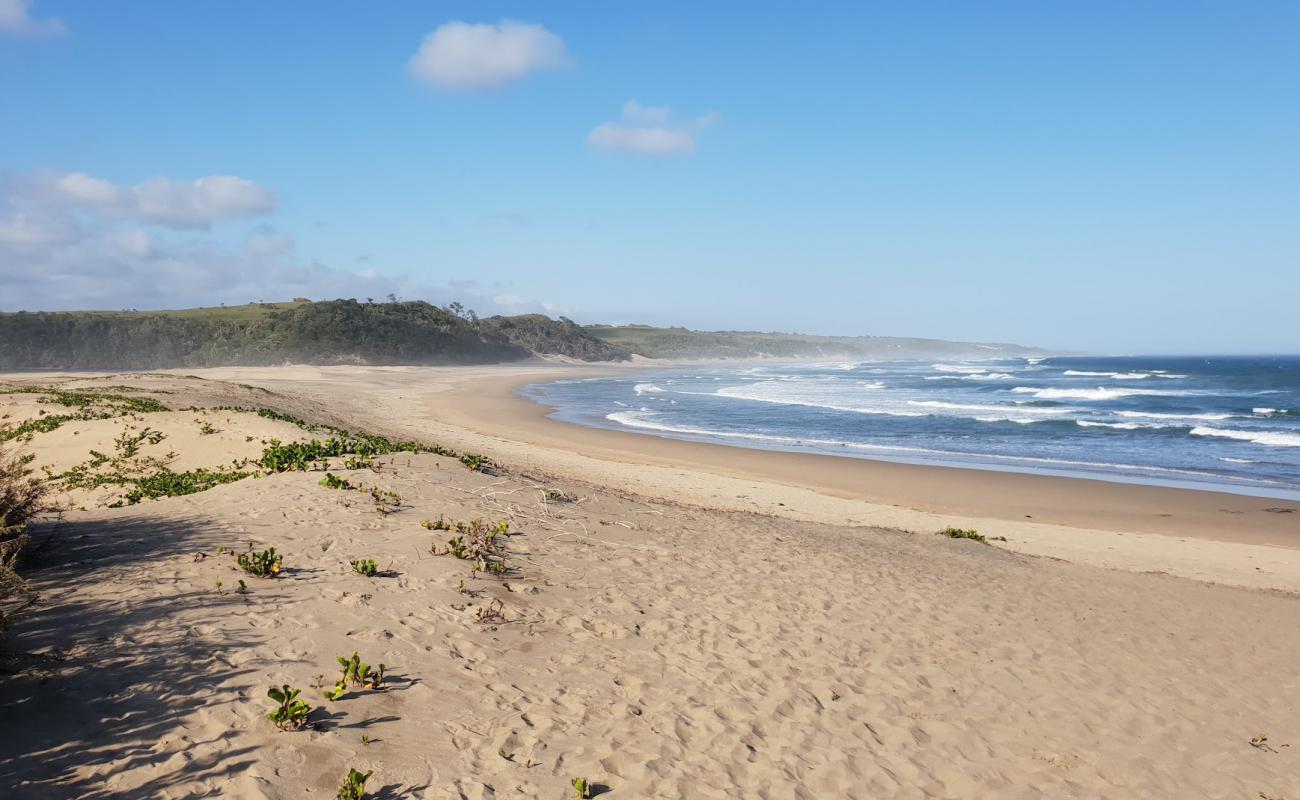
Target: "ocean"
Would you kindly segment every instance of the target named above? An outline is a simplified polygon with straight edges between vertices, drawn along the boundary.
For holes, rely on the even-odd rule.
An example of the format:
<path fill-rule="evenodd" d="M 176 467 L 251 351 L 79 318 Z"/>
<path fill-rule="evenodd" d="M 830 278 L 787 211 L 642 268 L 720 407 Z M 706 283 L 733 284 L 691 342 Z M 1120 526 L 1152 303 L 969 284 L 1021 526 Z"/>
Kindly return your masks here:
<path fill-rule="evenodd" d="M 1300 357 L 1141 357 L 1133 356 L 956 361 L 844 362 L 691 366 L 613 377 L 553 382 L 525 387 L 523 396 L 553 408 L 553 418 L 589 426 L 762 449 L 804 451 L 881 460 L 1072 476 L 1300 499 Z"/>

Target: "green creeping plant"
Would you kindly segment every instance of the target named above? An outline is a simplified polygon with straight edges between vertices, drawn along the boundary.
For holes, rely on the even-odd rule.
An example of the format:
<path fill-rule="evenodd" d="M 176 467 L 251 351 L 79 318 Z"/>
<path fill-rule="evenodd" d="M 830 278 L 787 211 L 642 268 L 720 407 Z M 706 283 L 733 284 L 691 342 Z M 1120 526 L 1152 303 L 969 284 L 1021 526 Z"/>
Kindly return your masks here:
<path fill-rule="evenodd" d="M 460 559 L 468 559 L 472 557 L 470 551 L 463 542 L 463 537 L 458 536 L 448 540 L 446 553 Z"/>
<path fill-rule="evenodd" d="M 271 440 L 258 463 L 264 468 L 273 472 L 281 472 L 289 470 L 308 470 L 312 464 L 330 458 L 341 458 L 347 456 L 363 458 L 400 452 L 429 453 L 453 457 L 457 455 L 454 451 L 435 445 L 425 445 L 415 442 L 394 442 L 382 437 L 363 434 L 353 434 L 342 429 L 325 427 L 338 435 L 324 441 L 315 440 L 285 444 L 278 440 Z"/>
<path fill-rule="evenodd" d="M 202 492 L 221 484 L 231 483 L 247 477 L 253 473 L 238 471 L 223 472 L 200 469 L 182 473 L 174 473 L 164 468 L 157 473 L 140 478 L 130 479 L 135 485 L 118 504 L 133 505 L 144 499 L 179 496 Z"/>
<path fill-rule="evenodd" d="M 475 561 L 475 570 L 501 575 L 509 572 L 509 567 L 505 558 L 504 539 L 509 536 L 509 523 L 503 520 L 491 525 L 485 523 L 480 519 L 475 519 L 468 522 L 456 522 L 453 529 L 459 534 L 448 541 L 446 550 L 440 552 L 435 544 L 432 549 L 434 555 L 450 555 L 463 560 Z"/>
<path fill-rule="evenodd" d="M 359 654 L 355 650 L 351 657 L 336 657 L 341 669 L 341 677 L 336 683 L 333 690 L 327 691 L 324 695 L 331 700 L 337 700 L 346 695 L 348 686 L 362 686 L 377 690 L 383 690 L 383 678 L 387 665 L 379 664 L 377 670 L 372 670 L 370 666 L 359 659 Z"/>
<path fill-rule="evenodd" d="M 266 716 L 282 730 L 294 730 L 304 727 L 307 723 L 307 718 L 313 708 L 306 702 L 297 698 L 301 691 L 286 684 L 278 688 L 272 686 L 267 695 L 279 705 Z"/>
<path fill-rule="evenodd" d="M 495 465 L 489 458 L 481 454 L 465 453 L 460 456 L 459 460 L 472 471 L 485 472 L 489 472 Z"/>
<path fill-rule="evenodd" d="M 327 488 L 339 490 L 350 490 L 354 488 L 346 479 L 339 478 L 331 473 L 327 472 L 323 478 L 319 481 L 319 485 Z"/>
<path fill-rule="evenodd" d="M 968 539 L 983 543 L 986 543 L 986 537 L 975 530 L 966 530 L 951 527 L 938 531 L 938 535 L 944 536 L 955 539 Z"/>
<path fill-rule="evenodd" d="M 276 553 L 274 548 L 270 548 L 261 552 L 253 552 L 250 546 L 249 552 L 237 555 L 236 559 L 238 566 L 247 573 L 260 577 L 275 577 L 282 571 L 282 556 Z"/>
<path fill-rule="evenodd" d="M 367 577 L 374 577 L 377 573 L 377 569 L 376 562 L 372 559 L 358 559 L 350 562 L 354 571 Z"/>
<path fill-rule="evenodd" d="M 575 800 L 581 800 L 592 797 L 591 793 L 592 789 L 591 784 L 584 778 L 573 778 L 570 783 L 574 790 L 574 796 Z"/>
<path fill-rule="evenodd" d="M 337 794 L 337 800 L 362 800 L 365 796 L 364 785 L 373 773 L 373 770 L 362 773 L 352 767 L 339 787 Z"/>
<path fill-rule="evenodd" d="M 448 531 L 452 530 L 452 526 L 440 515 L 437 521 L 423 520 L 421 526 L 428 530 L 443 530 Z"/>

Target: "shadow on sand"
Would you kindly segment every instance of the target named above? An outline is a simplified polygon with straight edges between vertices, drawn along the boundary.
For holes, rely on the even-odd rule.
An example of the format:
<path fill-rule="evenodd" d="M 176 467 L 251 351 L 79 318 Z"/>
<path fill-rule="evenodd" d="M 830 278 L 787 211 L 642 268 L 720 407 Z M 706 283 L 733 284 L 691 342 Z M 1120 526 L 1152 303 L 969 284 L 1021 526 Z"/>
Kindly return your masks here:
<path fill-rule="evenodd" d="M 242 603 L 244 598 L 172 585 L 176 560 L 231 543 L 233 536 L 202 520 L 142 516 L 63 524 L 23 571 L 41 597 L 10 630 L 0 676 L 0 798 L 155 798 L 178 784 L 209 780 L 216 782 L 242 773 L 252 762 L 251 750 L 222 746 L 233 731 L 193 732 L 195 740 L 170 741 L 183 734 L 180 716 L 237 700 L 216 695 L 215 685 L 247 672 L 231 656 L 258 643 L 265 635 L 249 628 L 239 632 L 200 630 L 179 615 L 218 602 Z M 138 581 L 158 584 L 140 600 L 112 592 L 112 585 L 126 586 Z M 113 778 L 138 769 L 149 779 L 126 790 L 113 789 Z M 192 757 L 195 746 L 216 743 L 218 752 L 207 757 Z"/>

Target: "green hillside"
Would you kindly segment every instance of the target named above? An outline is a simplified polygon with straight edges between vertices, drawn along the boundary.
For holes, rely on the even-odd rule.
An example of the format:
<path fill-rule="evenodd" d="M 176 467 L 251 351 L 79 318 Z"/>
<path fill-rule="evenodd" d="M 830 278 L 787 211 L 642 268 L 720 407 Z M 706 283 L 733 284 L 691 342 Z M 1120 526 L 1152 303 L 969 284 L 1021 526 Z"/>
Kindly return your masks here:
<path fill-rule="evenodd" d="M 535 316 L 479 318 L 422 302 L 361 303 L 351 299 L 144 312 L 23 312 L 0 314 L 0 369 L 144 369 L 230 365 L 266 365 L 284 363 L 339 364 L 473 364 L 520 360 L 536 354 L 565 356 L 586 360 L 616 360 L 626 358 L 626 351 L 591 336 L 571 321 Z"/>

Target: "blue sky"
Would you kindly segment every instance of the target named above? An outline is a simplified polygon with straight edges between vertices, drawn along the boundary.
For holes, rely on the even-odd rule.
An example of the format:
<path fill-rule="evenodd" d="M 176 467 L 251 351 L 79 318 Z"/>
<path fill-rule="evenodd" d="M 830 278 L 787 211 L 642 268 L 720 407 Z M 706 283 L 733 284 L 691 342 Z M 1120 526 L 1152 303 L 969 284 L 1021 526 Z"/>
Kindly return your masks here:
<path fill-rule="evenodd" d="M 588 322 L 638 321 L 705 327 L 931 336 L 1122 352 L 1294 352 L 1300 349 L 1300 3 L 1049 2 L 777 4 L 198 2 L 0 2 L 0 308 L 167 307 L 305 296 L 458 299 L 486 313 L 542 310 Z"/>

